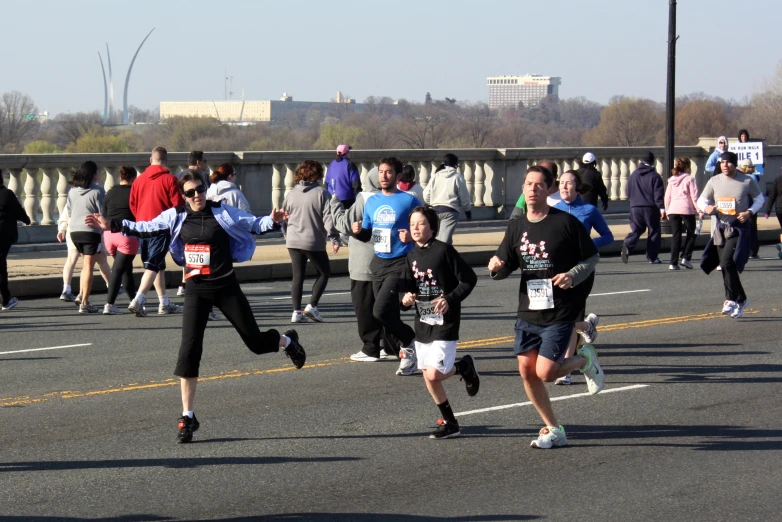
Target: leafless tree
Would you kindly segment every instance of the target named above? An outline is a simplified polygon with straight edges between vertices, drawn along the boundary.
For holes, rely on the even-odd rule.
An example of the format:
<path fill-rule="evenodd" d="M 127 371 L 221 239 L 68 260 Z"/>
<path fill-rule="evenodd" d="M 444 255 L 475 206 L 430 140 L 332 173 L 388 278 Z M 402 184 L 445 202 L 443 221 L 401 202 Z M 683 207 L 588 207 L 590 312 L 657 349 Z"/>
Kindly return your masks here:
<path fill-rule="evenodd" d="M 22 151 L 25 143 L 34 137 L 40 126 L 37 118 L 38 110 L 33 100 L 26 94 L 16 91 L 3 93 L 0 103 L 0 151 L 7 153 L 17 153 Z"/>
<path fill-rule="evenodd" d="M 487 146 L 492 132 L 496 126 L 496 115 L 491 112 L 487 104 L 483 102 L 461 108 L 460 114 L 460 118 L 462 125 L 462 134 L 468 146 L 475 148 L 483 148 Z"/>
<path fill-rule="evenodd" d="M 643 146 L 656 144 L 659 131 L 664 125 L 663 109 L 659 104 L 647 99 L 623 97 L 614 97 L 602 112 L 599 125 L 587 134 L 587 139 L 590 145 L 605 146 Z"/>
<path fill-rule="evenodd" d="M 408 147 L 417 149 L 438 148 L 452 133 L 452 119 L 447 110 L 434 104 L 408 104 L 403 107 L 397 131 L 397 135 L 400 141 Z"/>

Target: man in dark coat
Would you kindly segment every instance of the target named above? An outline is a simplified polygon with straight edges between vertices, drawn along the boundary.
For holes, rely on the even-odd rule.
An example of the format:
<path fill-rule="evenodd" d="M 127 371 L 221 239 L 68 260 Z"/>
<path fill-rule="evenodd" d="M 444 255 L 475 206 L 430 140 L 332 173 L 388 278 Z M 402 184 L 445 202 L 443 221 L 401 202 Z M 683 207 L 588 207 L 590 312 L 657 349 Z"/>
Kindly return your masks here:
<path fill-rule="evenodd" d="M 607 211 L 609 198 L 607 193 L 607 189 L 603 181 L 601 172 L 596 169 L 596 158 L 593 153 L 589 152 L 582 157 L 582 167 L 578 171 L 584 184 L 590 185 L 591 189 L 586 193 L 581 195 L 584 202 L 597 207 L 598 197 L 602 202 L 602 210 Z"/>
<path fill-rule="evenodd" d="M 630 223 L 631 231 L 624 240 L 621 252 L 621 258 L 624 263 L 628 263 L 628 257 L 635 247 L 639 238 L 648 228 L 649 232 L 647 241 L 646 256 L 649 263 L 656 264 L 662 264 L 658 257 L 661 241 L 661 219 L 665 216 L 664 197 L 664 186 L 662 178 L 656 171 L 653 165 L 655 161 L 654 154 L 650 151 L 644 155 L 639 166 L 631 175 L 628 181 L 627 194 L 630 201 Z"/>

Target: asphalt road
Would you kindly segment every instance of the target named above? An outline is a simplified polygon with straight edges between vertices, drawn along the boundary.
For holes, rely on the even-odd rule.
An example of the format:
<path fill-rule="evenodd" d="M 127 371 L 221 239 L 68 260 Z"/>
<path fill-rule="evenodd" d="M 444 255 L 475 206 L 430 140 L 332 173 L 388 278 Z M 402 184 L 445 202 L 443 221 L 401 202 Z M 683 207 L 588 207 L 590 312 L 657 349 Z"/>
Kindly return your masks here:
<path fill-rule="evenodd" d="M 439 415 L 420 377 L 396 377 L 396 362 L 352 363 L 346 357 L 359 348 L 345 277 L 333 279 L 320 306 L 327 322 L 297 327 L 308 354 L 307 367 L 294 371 L 284 354 L 252 355 L 226 321 L 209 324 L 196 408 L 201 427 L 192 445 L 175 445 L 176 422 L 180 409 L 177 381 L 171 378 L 180 336 L 181 317 L 78 316 L 75 307 L 53 299 L 27 300 L 11 312 L 0 312 L 0 520 L 307 520 L 324 521 L 657 520 L 771 520 L 782 514 L 782 411 L 779 398 L 782 263 L 771 246 L 761 248 L 762 261 L 752 261 L 742 277 L 751 301 L 747 315 L 738 321 L 719 315 L 723 294 L 720 278 L 695 271 L 668 272 L 667 265 L 649 266 L 640 254 L 624 266 L 617 257 L 602 260 L 588 309 L 602 316 L 597 345 L 608 381 L 604 393 L 588 397 L 580 374 L 572 387 L 549 387 L 570 442 L 566 448 L 544 451 L 528 447 L 542 424 L 525 397 L 510 346 L 518 279 L 495 283 L 479 268 L 479 285 L 464 305 L 461 352 L 473 354 L 482 376 L 481 393 L 470 399 L 456 377 L 445 384 L 465 436 L 459 439 L 432 442 L 427 437 Z M 244 286 L 262 327 L 287 328 L 290 314 L 286 281 Z"/>

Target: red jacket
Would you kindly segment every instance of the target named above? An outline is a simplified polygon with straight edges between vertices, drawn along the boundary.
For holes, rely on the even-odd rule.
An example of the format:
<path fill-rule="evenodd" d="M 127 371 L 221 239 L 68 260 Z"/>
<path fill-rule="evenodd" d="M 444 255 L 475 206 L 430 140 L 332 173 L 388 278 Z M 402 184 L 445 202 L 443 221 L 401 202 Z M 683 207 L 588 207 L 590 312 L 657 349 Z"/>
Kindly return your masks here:
<path fill-rule="evenodd" d="M 158 165 L 151 165 L 132 183 L 129 202 L 130 209 L 137 221 L 149 221 L 155 218 L 164 211 L 177 206 L 182 206 L 185 202 L 179 190 L 176 177 L 165 167 Z"/>

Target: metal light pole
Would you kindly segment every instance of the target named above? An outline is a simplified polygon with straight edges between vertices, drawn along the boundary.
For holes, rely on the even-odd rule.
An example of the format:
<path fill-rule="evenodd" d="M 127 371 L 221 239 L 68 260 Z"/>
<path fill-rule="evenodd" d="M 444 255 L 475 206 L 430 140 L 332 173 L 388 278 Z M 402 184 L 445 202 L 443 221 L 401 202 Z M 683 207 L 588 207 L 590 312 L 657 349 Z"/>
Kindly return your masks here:
<path fill-rule="evenodd" d="M 675 72 L 676 42 L 678 38 L 676 34 L 676 0 L 669 0 L 668 50 L 667 75 L 666 109 L 665 170 L 662 174 L 665 180 L 667 180 L 673 167 L 674 159 L 674 134 L 675 112 Z"/>

